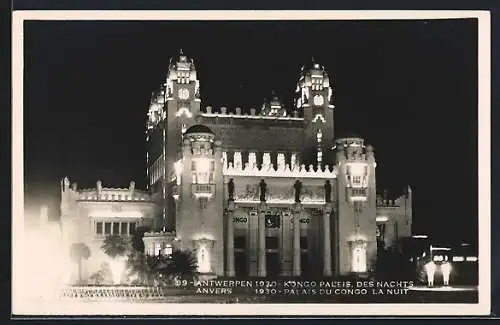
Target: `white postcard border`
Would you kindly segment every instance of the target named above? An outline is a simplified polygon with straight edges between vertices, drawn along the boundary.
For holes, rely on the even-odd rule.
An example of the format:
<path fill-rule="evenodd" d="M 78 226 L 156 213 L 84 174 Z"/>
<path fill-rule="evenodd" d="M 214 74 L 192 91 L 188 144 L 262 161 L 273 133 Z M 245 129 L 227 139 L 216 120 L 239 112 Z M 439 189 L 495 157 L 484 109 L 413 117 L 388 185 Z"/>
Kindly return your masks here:
<path fill-rule="evenodd" d="M 167 11 L 41 11 L 14 11 L 12 19 L 12 79 L 13 83 L 12 98 L 12 236 L 12 314 L 21 315 L 198 315 L 285 315 L 308 316 L 319 315 L 328 316 L 340 315 L 344 316 L 385 315 L 490 315 L 491 295 L 491 255 L 490 162 L 491 52 L 491 32 L 489 11 L 431 11 L 424 10 L 414 11 L 306 11 Z M 456 18 L 478 18 L 478 169 L 479 193 L 478 217 L 480 238 L 479 247 L 479 304 L 295 304 L 147 304 L 70 303 L 46 304 L 38 302 L 34 305 L 18 294 L 23 291 L 22 271 L 24 267 L 22 258 L 24 229 L 23 102 L 23 37 L 25 20 L 396 20 L 419 19 L 453 19 Z"/>

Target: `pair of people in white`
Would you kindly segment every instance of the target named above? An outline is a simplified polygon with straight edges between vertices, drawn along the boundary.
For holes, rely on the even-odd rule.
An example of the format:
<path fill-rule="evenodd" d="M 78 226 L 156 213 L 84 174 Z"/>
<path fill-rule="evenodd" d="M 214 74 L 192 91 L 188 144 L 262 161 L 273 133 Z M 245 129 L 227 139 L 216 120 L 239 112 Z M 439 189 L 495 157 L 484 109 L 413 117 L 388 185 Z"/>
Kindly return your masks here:
<path fill-rule="evenodd" d="M 425 265 L 425 270 L 426 270 L 428 285 L 433 287 L 434 283 L 434 279 L 437 266 L 436 265 L 432 260 Z M 443 277 L 443 283 L 446 287 L 447 286 L 449 285 L 449 281 L 451 270 L 451 264 L 447 262 L 443 262 L 440 267 Z"/>

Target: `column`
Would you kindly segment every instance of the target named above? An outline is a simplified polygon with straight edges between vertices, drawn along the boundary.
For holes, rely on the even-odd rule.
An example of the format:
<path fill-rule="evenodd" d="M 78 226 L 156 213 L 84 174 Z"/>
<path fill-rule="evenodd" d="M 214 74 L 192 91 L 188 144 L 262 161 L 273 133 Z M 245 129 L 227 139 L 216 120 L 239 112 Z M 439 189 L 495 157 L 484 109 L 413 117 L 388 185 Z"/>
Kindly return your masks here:
<path fill-rule="evenodd" d="M 293 276 L 300 276 L 301 272 L 301 261 L 300 234 L 300 218 L 302 210 L 302 207 L 300 203 L 296 203 L 293 210 Z"/>
<path fill-rule="evenodd" d="M 265 203 L 261 203 L 260 207 L 258 224 L 259 242 L 258 247 L 259 251 L 258 262 L 258 276 L 262 277 L 266 277 L 266 259 L 265 236 L 265 214 L 267 207 Z"/>
<path fill-rule="evenodd" d="M 332 209 L 330 201 L 325 204 L 323 215 L 323 241 L 324 245 L 323 250 L 324 254 L 323 261 L 323 276 L 332 276 L 331 263 L 331 239 L 330 218 Z"/>
<path fill-rule="evenodd" d="M 227 271 L 227 276 L 235 276 L 235 268 L 234 261 L 235 257 L 234 250 L 234 230 L 233 219 L 235 206 L 233 201 L 229 201 L 228 211 L 227 216 L 227 268 L 226 273 Z"/>

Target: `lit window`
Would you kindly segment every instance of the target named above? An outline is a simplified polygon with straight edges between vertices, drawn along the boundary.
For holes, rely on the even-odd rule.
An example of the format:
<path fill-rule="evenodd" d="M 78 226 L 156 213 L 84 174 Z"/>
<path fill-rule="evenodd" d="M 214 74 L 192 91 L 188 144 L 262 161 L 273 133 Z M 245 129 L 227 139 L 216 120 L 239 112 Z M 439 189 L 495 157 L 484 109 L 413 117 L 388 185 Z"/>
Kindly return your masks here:
<path fill-rule="evenodd" d="M 157 255 L 161 255 L 162 247 L 161 248 L 161 243 L 155 243 L 155 249 L 154 254 Z"/>
<path fill-rule="evenodd" d="M 359 185 L 361 182 L 361 176 L 353 176 L 352 180 L 353 182 L 353 184 Z"/>
<path fill-rule="evenodd" d="M 164 255 L 168 256 L 172 255 L 173 251 L 172 245 L 168 244 L 166 244 L 164 251 Z"/>

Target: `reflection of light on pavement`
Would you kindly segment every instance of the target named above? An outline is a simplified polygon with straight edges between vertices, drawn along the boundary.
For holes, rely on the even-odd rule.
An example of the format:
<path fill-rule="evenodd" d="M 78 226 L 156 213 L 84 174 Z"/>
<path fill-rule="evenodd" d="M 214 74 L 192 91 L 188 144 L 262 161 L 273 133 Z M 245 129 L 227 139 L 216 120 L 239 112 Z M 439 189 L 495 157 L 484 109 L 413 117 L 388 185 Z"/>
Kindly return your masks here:
<path fill-rule="evenodd" d="M 449 286 L 435 287 L 431 287 L 422 286 L 418 287 L 411 287 L 407 288 L 410 290 L 417 291 L 428 291 L 443 292 L 472 291 L 477 291 L 477 287 L 473 286 L 463 287 L 455 287 Z"/>

